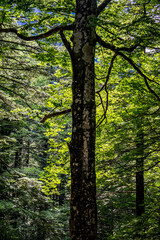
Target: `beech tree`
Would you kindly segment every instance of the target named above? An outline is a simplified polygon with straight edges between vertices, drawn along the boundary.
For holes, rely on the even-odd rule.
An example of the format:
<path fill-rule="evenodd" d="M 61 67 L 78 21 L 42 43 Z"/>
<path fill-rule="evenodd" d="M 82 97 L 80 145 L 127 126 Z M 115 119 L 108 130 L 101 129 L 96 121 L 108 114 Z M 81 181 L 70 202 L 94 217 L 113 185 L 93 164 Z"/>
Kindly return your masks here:
<path fill-rule="evenodd" d="M 151 59 L 147 63 L 143 52 L 147 50 L 157 52 L 158 47 L 159 19 L 157 16 L 158 12 L 158 2 L 137 0 L 133 1 L 122 1 L 106 0 L 102 1 L 90 0 L 80 0 L 54 1 L 42 0 L 35 3 L 35 1 L 27 1 L 23 3 L 15 0 L 13 5 L 10 1 L 6 1 L 1 5 L 10 4 L 6 7 L 8 15 L 4 14 L 1 23 L 0 34 L 13 34 L 25 41 L 37 41 L 40 45 L 49 38 L 48 43 L 58 46 L 60 39 L 66 48 L 70 57 L 72 68 L 72 102 L 71 109 L 65 109 L 56 113 L 52 113 L 42 119 L 42 123 L 48 118 L 67 113 L 72 111 L 72 135 L 71 140 L 68 144 L 70 153 L 71 179 L 70 221 L 70 239 L 82 240 L 97 239 L 97 218 L 96 195 L 95 156 L 96 116 L 96 108 L 95 95 L 97 94 L 104 113 L 102 115 L 97 122 L 99 126 L 106 117 L 108 106 L 108 83 L 114 64 L 117 59 L 122 58 L 130 66 L 132 70 L 136 71 L 144 82 L 146 90 L 153 94 L 157 106 L 160 99 L 156 90 L 158 76 L 149 68 Z M 104 65 L 105 70 L 99 74 L 104 81 L 99 81 L 99 88 L 95 89 L 95 78 L 100 79 L 96 76 L 95 67 L 96 61 L 99 61 L 97 54 L 101 52 L 101 48 L 106 49 L 108 56 L 107 62 Z M 106 92 L 107 100 L 102 100 L 102 92 Z M 52 51 L 48 51 L 49 55 L 55 54 L 52 47 Z M 11 12 L 10 16 L 8 8 Z M 5 12 L 5 7 L 2 11 Z M 21 12 L 18 15 L 17 11 Z"/>

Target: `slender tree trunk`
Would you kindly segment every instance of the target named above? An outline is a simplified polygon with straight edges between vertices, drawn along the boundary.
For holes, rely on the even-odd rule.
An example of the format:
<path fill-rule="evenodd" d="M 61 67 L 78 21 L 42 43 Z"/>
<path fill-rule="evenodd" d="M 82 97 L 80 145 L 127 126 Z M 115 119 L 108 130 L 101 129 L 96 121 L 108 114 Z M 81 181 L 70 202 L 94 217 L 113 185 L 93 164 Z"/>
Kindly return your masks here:
<path fill-rule="evenodd" d="M 59 186 L 59 189 L 58 189 L 60 193 L 59 196 L 59 206 L 62 206 L 64 204 L 65 198 L 65 181 L 66 183 L 65 179 L 65 175 L 62 174 L 61 177 L 61 182 Z"/>
<path fill-rule="evenodd" d="M 95 113 L 96 115 L 95 106 L 95 94 L 94 71 L 95 41 L 95 28 L 89 24 L 96 15 L 96 0 L 77 0 L 75 28 L 73 35 L 73 54 L 72 58 L 73 76 L 73 80 L 72 89 L 73 93 L 72 116 L 72 137 L 70 145 L 71 171 L 71 193 L 70 238 L 72 240 L 96 240 L 97 224 L 96 192 L 95 162 Z"/>
<path fill-rule="evenodd" d="M 27 150 L 26 163 L 27 168 L 29 166 L 30 156 L 30 140 L 28 138 L 27 145 Z"/>
<path fill-rule="evenodd" d="M 142 120 L 138 120 L 140 121 L 137 124 L 138 129 L 137 138 L 137 152 L 136 167 L 137 171 L 136 172 L 136 214 L 137 216 L 141 216 L 145 211 L 144 200 L 144 157 L 144 137 L 142 124 Z"/>
<path fill-rule="evenodd" d="M 23 138 L 21 137 L 18 141 L 19 145 L 17 150 L 15 154 L 15 162 L 14 167 L 16 168 L 17 167 L 21 168 L 22 166 L 22 162 L 23 148 Z"/>

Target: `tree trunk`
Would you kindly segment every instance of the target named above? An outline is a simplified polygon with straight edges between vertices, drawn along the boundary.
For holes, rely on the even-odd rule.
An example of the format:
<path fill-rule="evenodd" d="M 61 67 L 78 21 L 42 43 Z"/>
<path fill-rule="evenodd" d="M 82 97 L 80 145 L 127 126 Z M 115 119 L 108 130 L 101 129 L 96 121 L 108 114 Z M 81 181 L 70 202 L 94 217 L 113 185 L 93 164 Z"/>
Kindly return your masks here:
<path fill-rule="evenodd" d="M 27 150 L 26 163 L 27 168 L 29 166 L 30 156 L 30 140 L 28 138 L 27 143 L 27 147 L 26 148 Z"/>
<path fill-rule="evenodd" d="M 60 194 L 59 195 L 59 206 L 62 206 L 64 204 L 65 198 L 65 181 L 66 183 L 65 179 L 65 175 L 63 174 L 61 174 L 61 182 L 58 188 Z"/>
<path fill-rule="evenodd" d="M 16 168 L 21 168 L 22 166 L 22 162 L 23 148 L 23 138 L 22 137 L 18 140 L 18 144 L 19 144 L 17 151 L 16 149 L 15 157 L 15 161 L 14 166 Z"/>
<path fill-rule="evenodd" d="M 70 145 L 71 175 L 71 195 L 70 228 L 70 240 L 95 240 L 97 231 L 97 219 L 96 196 L 96 187 L 95 164 L 95 113 L 96 115 L 95 106 L 95 94 L 94 71 L 95 43 L 95 27 L 90 25 L 91 22 L 96 15 L 96 0 L 77 0 L 75 27 L 72 38 L 73 44 L 72 66 L 73 70 L 73 79 L 72 90 L 73 94 L 72 115 L 72 137 Z"/>
<path fill-rule="evenodd" d="M 137 151 L 136 168 L 136 204 L 136 214 L 137 216 L 141 216 L 145 211 L 144 200 L 144 158 L 143 160 L 144 154 L 144 137 L 142 125 L 142 120 L 138 120 L 140 121 L 137 123 L 138 130 L 137 137 Z"/>

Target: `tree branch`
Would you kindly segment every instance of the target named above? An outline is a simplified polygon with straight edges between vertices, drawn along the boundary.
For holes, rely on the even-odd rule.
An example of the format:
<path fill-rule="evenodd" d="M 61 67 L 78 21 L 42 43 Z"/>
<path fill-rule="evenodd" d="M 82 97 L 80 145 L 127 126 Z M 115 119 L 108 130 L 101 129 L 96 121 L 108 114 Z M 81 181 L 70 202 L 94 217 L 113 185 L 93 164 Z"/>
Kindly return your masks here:
<path fill-rule="evenodd" d="M 20 33 L 18 33 L 18 30 L 14 28 L 0 29 L 0 33 L 14 33 L 20 38 L 26 41 L 40 40 L 41 39 L 46 38 L 60 31 L 69 30 L 73 30 L 74 26 L 73 24 L 71 25 L 64 25 L 56 26 L 50 30 L 45 33 L 39 34 L 41 35 L 31 36 L 26 36 Z"/>
<path fill-rule="evenodd" d="M 27 101 L 25 97 L 20 94 L 19 94 L 16 92 L 8 88 L 1 85 L 0 86 L 0 87 L 12 93 L 17 96 L 18 96 L 22 99 L 23 99 L 26 105 L 32 110 L 33 110 L 33 109 L 29 103 Z M 2 98 L 1 97 L 1 99 L 2 99 Z"/>
<path fill-rule="evenodd" d="M 97 93 L 100 99 L 100 103 L 101 101 L 100 105 L 102 105 L 104 113 L 103 114 L 99 120 L 97 125 L 97 129 L 99 127 L 104 120 L 105 119 L 107 118 L 106 115 L 108 108 L 108 95 L 109 95 L 107 87 L 107 83 L 108 83 L 112 68 L 113 68 L 113 64 L 115 59 L 116 59 L 117 54 L 116 52 L 112 58 L 108 71 L 106 78 L 106 80 L 104 84 L 100 89 L 96 91 L 96 95 Z M 106 98 L 106 107 L 104 107 L 103 101 L 101 96 L 100 93 L 104 88 L 107 95 Z"/>
<path fill-rule="evenodd" d="M 71 57 L 72 57 L 72 49 L 70 43 L 66 38 L 63 32 L 64 31 L 60 31 L 60 35 L 63 42 L 63 43 L 68 51 Z"/>
<path fill-rule="evenodd" d="M 108 83 L 111 72 L 111 71 L 113 67 L 114 60 L 115 60 L 117 55 L 119 54 L 117 53 L 115 53 L 111 61 L 108 71 L 106 78 L 106 80 L 103 86 L 98 90 L 95 92 L 97 93 L 101 92 L 105 87 L 106 89 L 107 83 Z"/>
<path fill-rule="evenodd" d="M 29 86 L 29 85 L 25 83 L 12 78 L 10 78 L 0 74 L 0 77 L 6 79 L 10 81 L 21 85 L 28 88 L 32 89 L 38 93 L 37 89 L 35 87 L 31 86 Z M 19 70 L 18 68 L 17 70 Z M 25 70 L 24 68 L 23 70 Z"/>
<path fill-rule="evenodd" d="M 116 47 L 113 45 L 109 43 L 107 43 L 98 35 L 96 35 L 97 42 L 102 46 L 111 50 L 115 52 L 123 51 L 130 52 L 134 51 L 139 45 L 140 47 L 139 43 L 136 44 L 128 48 L 126 47 L 122 47 L 120 48 Z"/>
<path fill-rule="evenodd" d="M 103 40 L 102 39 L 99 35 L 96 34 L 96 39 L 97 41 L 101 46 L 111 50 L 115 52 L 116 50 L 117 52 L 117 48 L 113 45 L 109 43 L 107 43 Z"/>
<path fill-rule="evenodd" d="M 97 17 L 104 9 L 111 1 L 112 0 L 104 0 L 97 8 Z"/>
<path fill-rule="evenodd" d="M 70 113 L 71 111 L 71 109 L 67 109 L 59 112 L 54 112 L 44 116 L 41 120 L 40 122 L 43 123 L 48 119 L 54 117 L 66 114 L 66 113 Z"/>
<path fill-rule="evenodd" d="M 160 163 L 160 161 L 158 161 L 143 171 L 150 171 L 148 170 L 152 169 Z"/>
<path fill-rule="evenodd" d="M 149 81 L 153 81 L 153 80 L 148 78 L 139 68 L 134 62 L 134 61 L 124 54 L 125 53 L 120 52 L 121 50 L 129 52 L 131 52 L 138 46 L 140 45 L 137 44 L 128 48 L 124 47 L 120 48 L 115 47 L 115 46 L 105 42 L 106 41 L 102 40 L 100 36 L 96 35 L 97 41 L 100 45 L 115 52 L 116 53 L 121 56 L 130 63 L 130 64 L 144 79 L 146 86 L 151 93 L 158 99 L 159 102 L 160 100 L 160 98 L 156 93 L 150 86 L 148 82 L 149 79 Z"/>
<path fill-rule="evenodd" d="M 17 45 L 24 46 L 26 48 L 32 48 L 37 51 L 41 50 L 40 49 L 39 45 L 38 47 L 36 46 L 31 46 L 26 44 L 22 42 L 18 42 L 3 40 L 5 39 L 0 39 L 0 42 L 5 43 L 16 44 Z"/>
<path fill-rule="evenodd" d="M 8 98 L 7 100 L 4 96 L 1 95 L 1 91 L 0 94 L 0 100 L 4 102 L 3 103 L 12 108 L 14 107 L 8 102 Z"/>
<path fill-rule="evenodd" d="M 130 64 L 140 75 L 141 76 L 143 77 L 145 82 L 146 86 L 151 93 L 158 99 L 159 102 L 160 100 L 160 98 L 150 86 L 147 80 L 152 81 L 152 80 L 147 77 L 139 68 L 134 62 L 134 61 L 124 54 L 120 52 L 118 52 L 118 55 L 122 56 L 125 60 L 127 60 Z"/>

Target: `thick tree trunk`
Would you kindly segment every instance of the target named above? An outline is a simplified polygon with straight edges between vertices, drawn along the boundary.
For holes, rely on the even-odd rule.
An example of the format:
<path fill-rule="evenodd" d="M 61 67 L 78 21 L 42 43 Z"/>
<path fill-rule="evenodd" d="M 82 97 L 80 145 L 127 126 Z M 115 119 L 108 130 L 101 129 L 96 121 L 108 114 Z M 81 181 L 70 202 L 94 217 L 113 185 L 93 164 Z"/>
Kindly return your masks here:
<path fill-rule="evenodd" d="M 144 200 L 144 158 L 143 160 L 144 154 L 144 137 L 142 125 L 142 120 L 138 120 L 140 121 L 137 124 L 138 129 L 137 138 L 137 151 L 136 168 L 137 169 L 136 176 L 136 214 L 137 216 L 141 216 L 145 211 Z"/>
<path fill-rule="evenodd" d="M 70 227 L 70 240 L 96 240 L 97 224 L 96 192 L 95 162 L 95 113 L 96 115 L 95 106 L 95 95 L 94 72 L 95 41 L 95 28 L 90 23 L 96 15 L 96 0 L 77 0 L 75 28 L 73 35 L 73 54 L 72 58 L 73 74 L 73 80 L 72 89 L 73 93 L 72 116 L 72 138 L 70 146 L 71 170 L 71 204 Z"/>

